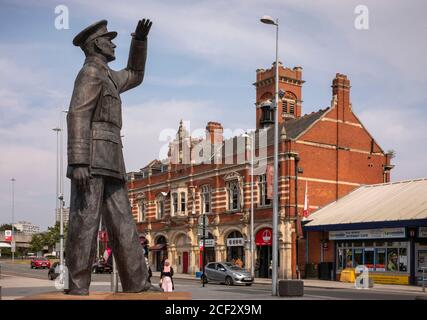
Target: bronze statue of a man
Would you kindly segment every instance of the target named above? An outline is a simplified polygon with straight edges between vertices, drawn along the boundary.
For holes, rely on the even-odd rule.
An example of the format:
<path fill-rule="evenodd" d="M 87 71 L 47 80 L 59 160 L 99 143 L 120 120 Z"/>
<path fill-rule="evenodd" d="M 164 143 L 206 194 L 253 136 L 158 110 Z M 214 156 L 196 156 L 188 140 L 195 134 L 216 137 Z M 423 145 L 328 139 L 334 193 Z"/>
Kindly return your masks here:
<path fill-rule="evenodd" d="M 99 21 L 80 32 L 73 40 L 73 44 L 80 47 L 86 55 L 85 62 L 76 79 L 67 118 L 68 132 L 68 160 L 67 177 L 71 179 L 71 190 L 70 211 L 66 255 L 66 263 L 69 274 L 69 287 L 65 293 L 80 295 L 88 295 L 91 278 L 91 268 L 95 259 L 97 234 L 101 216 L 106 226 L 124 292 L 139 292 L 154 289 L 148 280 L 148 273 L 142 248 L 140 244 L 135 223 L 132 216 L 128 196 L 121 138 L 122 118 L 120 93 L 136 87 L 143 81 L 147 50 L 147 37 L 153 22 L 144 19 L 139 21 L 132 38 L 127 67 L 119 71 L 111 70 L 107 63 L 115 59 L 114 51 L 115 45 L 112 40 L 117 36 L 117 32 L 108 32 L 106 20 Z"/>

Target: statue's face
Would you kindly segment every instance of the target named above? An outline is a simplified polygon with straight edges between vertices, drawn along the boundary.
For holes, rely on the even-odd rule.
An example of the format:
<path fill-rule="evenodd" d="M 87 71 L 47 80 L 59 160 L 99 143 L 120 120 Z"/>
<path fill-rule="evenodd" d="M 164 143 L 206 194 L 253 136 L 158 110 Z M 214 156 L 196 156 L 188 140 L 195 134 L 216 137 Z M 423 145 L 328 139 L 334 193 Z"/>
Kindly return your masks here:
<path fill-rule="evenodd" d="M 108 62 L 115 60 L 115 50 L 116 46 L 109 38 L 105 37 L 101 37 L 96 39 L 96 43 L 98 48 L 101 52 L 100 53 L 106 57 Z"/>

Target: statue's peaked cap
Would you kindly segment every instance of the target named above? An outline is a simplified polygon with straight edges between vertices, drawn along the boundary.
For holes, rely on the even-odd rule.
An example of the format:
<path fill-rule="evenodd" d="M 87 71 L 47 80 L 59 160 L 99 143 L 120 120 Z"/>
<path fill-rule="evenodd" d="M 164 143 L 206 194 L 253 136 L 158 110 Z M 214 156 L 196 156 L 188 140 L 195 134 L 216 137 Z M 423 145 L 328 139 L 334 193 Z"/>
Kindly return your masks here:
<path fill-rule="evenodd" d="M 113 31 L 108 32 L 107 27 L 107 20 L 101 20 L 89 26 L 76 35 L 73 40 L 73 44 L 76 46 L 82 46 L 86 43 L 94 39 L 102 36 L 109 37 L 110 40 L 114 39 L 117 35 L 117 32 Z"/>

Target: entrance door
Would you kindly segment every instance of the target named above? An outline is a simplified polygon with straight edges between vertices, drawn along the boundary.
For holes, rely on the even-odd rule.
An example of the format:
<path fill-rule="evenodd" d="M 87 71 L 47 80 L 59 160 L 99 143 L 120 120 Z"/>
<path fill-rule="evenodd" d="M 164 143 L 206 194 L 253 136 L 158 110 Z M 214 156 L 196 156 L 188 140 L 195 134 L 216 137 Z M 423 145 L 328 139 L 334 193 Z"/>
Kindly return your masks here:
<path fill-rule="evenodd" d="M 183 252 L 183 273 L 188 273 L 189 260 L 188 253 L 189 252 Z"/>
<path fill-rule="evenodd" d="M 269 278 L 271 275 L 271 270 L 269 269 L 271 260 L 272 259 L 271 254 L 271 246 L 257 246 L 258 250 L 259 266 L 259 277 L 262 278 Z"/>
<path fill-rule="evenodd" d="M 427 245 L 421 245 L 417 243 L 415 246 L 415 270 L 417 282 L 417 284 L 422 285 L 421 278 L 422 280 L 423 273 L 422 275 L 423 267 L 427 269 Z"/>

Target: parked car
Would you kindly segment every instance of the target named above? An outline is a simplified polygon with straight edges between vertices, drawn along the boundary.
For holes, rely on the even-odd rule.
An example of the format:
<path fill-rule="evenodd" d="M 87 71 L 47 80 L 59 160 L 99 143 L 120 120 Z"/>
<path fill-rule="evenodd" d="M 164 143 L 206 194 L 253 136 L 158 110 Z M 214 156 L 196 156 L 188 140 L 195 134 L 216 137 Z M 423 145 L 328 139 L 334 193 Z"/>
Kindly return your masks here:
<path fill-rule="evenodd" d="M 226 285 L 243 284 L 250 286 L 254 282 L 254 278 L 251 276 L 250 272 L 245 269 L 239 267 L 228 262 L 214 262 L 206 265 L 205 270 L 205 275 L 202 275 L 201 280 L 203 283 L 214 282 L 225 283 Z"/>
<path fill-rule="evenodd" d="M 48 279 L 52 280 L 56 279 L 59 275 L 60 274 L 56 271 L 59 271 L 59 262 L 54 262 L 50 268 L 48 272 Z"/>
<path fill-rule="evenodd" d="M 41 257 L 36 257 L 31 260 L 30 265 L 31 269 L 36 269 L 41 268 L 46 269 L 44 268 L 49 268 L 51 267 L 51 263 L 50 262 L 47 258 Z"/>
<path fill-rule="evenodd" d="M 92 266 L 92 273 L 112 273 L 113 269 L 112 265 L 102 260 L 98 260 L 100 261 L 94 263 Z"/>

